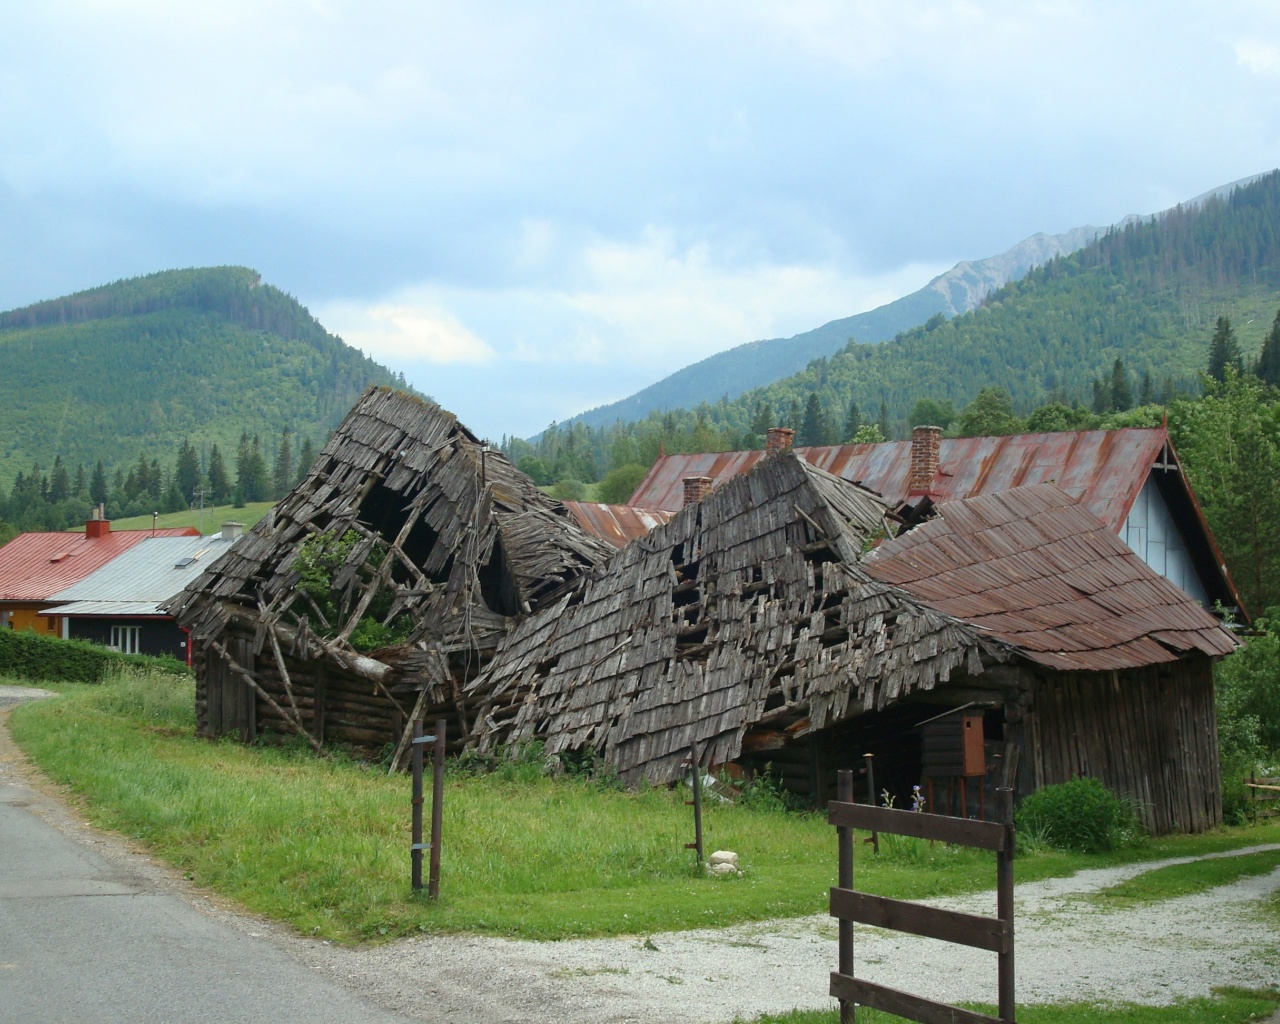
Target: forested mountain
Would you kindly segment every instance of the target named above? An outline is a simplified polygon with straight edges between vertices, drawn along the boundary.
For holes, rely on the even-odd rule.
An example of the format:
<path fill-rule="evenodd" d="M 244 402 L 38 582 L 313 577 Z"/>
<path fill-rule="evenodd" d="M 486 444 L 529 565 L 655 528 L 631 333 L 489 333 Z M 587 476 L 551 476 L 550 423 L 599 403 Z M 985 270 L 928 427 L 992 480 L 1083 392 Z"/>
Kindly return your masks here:
<path fill-rule="evenodd" d="M 322 440 L 368 383 L 404 385 L 393 373 L 327 332 L 303 306 L 244 267 L 175 270 L 123 281 L 0 314 L 0 485 L 7 487 L 19 472 L 29 473 L 35 464 L 47 471 L 57 455 L 71 469 L 103 460 L 107 470 L 130 467 L 142 456 L 171 464 L 184 437 L 202 451 L 216 443 L 229 455 L 236 452 L 240 434 L 260 435 L 269 451 L 288 427 L 296 441 Z"/>
<path fill-rule="evenodd" d="M 1058 255 L 1073 252 L 1099 235 L 1103 229 L 1085 226 L 1057 235 L 1037 233 L 1004 253 L 982 260 L 962 262 L 913 293 L 866 312 L 832 321 L 818 328 L 791 337 L 753 341 L 716 354 L 680 370 L 629 397 L 578 415 L 565 422 L 599 426 L 643 418 L 651 412 L 688 407 L 723 397 L 730 398 L 802 370 L 813 359 L 831 356 L 851 342 L 878 343 L 940 315 L 950 317 L 976 308 L 988 293 Z"/>

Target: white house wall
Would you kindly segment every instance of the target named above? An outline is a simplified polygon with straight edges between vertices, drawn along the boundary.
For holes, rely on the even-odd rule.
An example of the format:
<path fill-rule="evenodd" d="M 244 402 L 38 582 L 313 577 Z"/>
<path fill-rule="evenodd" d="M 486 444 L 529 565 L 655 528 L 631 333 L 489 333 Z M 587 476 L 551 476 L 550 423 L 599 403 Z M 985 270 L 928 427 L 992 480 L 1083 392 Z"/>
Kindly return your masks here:
<path fill-rule="evenodd" d="M 1149 475 L 1122 528 L 1120 536 L 1152 569 L 1172 582 L 1207 608 L 1211 605 L 1207 593 L 1194 567 L 1181 534 L 1156 483 L 1153 474 Z"/>

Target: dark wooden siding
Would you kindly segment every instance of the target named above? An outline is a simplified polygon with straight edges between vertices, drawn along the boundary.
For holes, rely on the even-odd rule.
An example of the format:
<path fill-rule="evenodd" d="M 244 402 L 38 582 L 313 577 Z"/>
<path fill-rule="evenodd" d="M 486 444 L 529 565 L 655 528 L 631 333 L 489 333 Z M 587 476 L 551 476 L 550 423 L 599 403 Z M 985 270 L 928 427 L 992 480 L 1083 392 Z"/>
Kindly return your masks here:
<path fill-rule="evenodd" d="M 1025 720 L 1025 746 L 1035 789 L 1083 775 L 1093 776 L 1115 792 L 1133 801 L 1151 833 L 1198 832 L 1222 822 L 1221 790 L 1211 660 L 1193 656 L 1183 661 L 1122 672 L 1045 674 L 1035 689 L 1034 708 Z"/>
<path fill-rule="evenodd" d="M 185 663 L 187 657 L 186 636 L 172 619 L 137 618 L 77 618 L 71 617 L 68 629 L 70 637 L 108 645 L 111 639 L 112 626 L 140 626 L 139 640 L 140 653 L 152 656 L 168 655 Z"/>

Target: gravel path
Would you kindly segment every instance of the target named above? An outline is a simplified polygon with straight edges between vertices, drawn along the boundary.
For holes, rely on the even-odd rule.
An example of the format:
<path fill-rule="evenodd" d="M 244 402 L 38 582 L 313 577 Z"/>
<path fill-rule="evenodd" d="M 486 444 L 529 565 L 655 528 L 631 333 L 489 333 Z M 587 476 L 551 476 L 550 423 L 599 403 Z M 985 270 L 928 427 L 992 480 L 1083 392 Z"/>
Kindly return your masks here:
<path fill-rule="evenodd" d="M 297 952 L 306 962 L 358 986 L 378 989 L 385 1006 L 427 1021 L 669 1021 L 699 1024 L 832 1004 L 824 995 L 836 955 L 834 921 L 819 916 L 714 930 L 660 934 L 649 937 L 540 943 L 482 938 L 423 938 L 370 949 L 342 949 L 313 944 Z M 1199 895 L 1121 911 L 1104 911 L 1078 897 L 1179 859 L 1089 872 L 1016 887 L 1018 1002 L 1117 1000 L 1165 1004 L 1182 997 L 1204 996 L 1220 984 L 1262 987 L 1280 984 L 1280 937 L 1256 903 L 1280 887 L 1280 870 Z M 855 946 L 860 975 L 944 1001 L 995 1001 L 995 955 L 949 944 L 859 926 Z M 994 892 L 934 903 L 970 912 L 994 914 Z M 1234 852 L 1280 848 L 1271 844 Z"/>
<path fill-rule="evenodd" d="M 30 700 L 57 696 L 53 692 L 39 688 L 22 686 L 0 685 L 0 712 L 8 710 L 20 703 Z"/>

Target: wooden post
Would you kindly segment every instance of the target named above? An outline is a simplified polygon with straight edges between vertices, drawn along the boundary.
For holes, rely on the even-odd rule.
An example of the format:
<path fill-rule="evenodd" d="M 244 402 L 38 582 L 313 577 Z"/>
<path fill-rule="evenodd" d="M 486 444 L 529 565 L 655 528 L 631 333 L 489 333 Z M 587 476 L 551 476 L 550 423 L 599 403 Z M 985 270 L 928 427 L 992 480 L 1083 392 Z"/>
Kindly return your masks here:
<path fill-rule="evenodd" d="M 853 829 L 846 827 L 837 827 L 838 845 L 838 887 L 852 891 L 854 882 L 853 859 Z M 841 918 L 838 923 L 838 966 L 840 974 L 850 977 L 854 974 L 853 935 L 853 922 Z M 837 799 L 841 802 L 853 803 L 854 797 L 853 771 L 845 769 L 837 773 Z M 840 1024 L 852 1024 L 855 1020 L 855 1004 L 842 999 L 840 1003 Z"/>
<path fill-rule="evenodd" d="M 431 836 L 428 893 L 430 898 L 438 898 L 439 888 L 441 857 L 443 794 L 446 742 L 446 720 L 440 717 L 436 722 L 433 765 L 433 797 L 431 819 Z"/>
<path fill-rule="evenodd" d="M 1013 788 L 1003 786 L 998 792 L 1000 820 L 1006 831 L 1005 848 L 997 853 L 997 917 L 1005 923 L 1007 930 L 1004 947 L 998 954 L 998 1004 L 1000 1021 L 1013 1024 L 1016 1020 L 1015 999 L 1014 927 L 1014 882 L 1013 869 L 1015 834 L 1013 819 Z"/>
<path fill-rule="evenodd" d="M 420 890 L 422 886 L 422 846 L 423 763 L 421 739 L 423 735 L 423 726 L 421 721 L 415 719 L 412 724 L 412 769 L 411 824 L 411 882 L 413 890 Z"/>
<path fill-rule="evenodd" d="M 691 745 L 689 760 L 693 774 L 692 778 L 693 800 L 685 804 L 691 803 L 694 809 L 695 841 L 691 844 L 686 844 L 685 849 L 695 849 L 697 862 L 700 867 L 703 862 L 704 852 L 701 807 L 701 772 L 697 745 L 696 741 Z"/>
<path fill-rule="evenodd" d="M 876 792 L 874 772 L 874 755 L 868 752 L 864 757 L 868 786 L 869 798 L 868 803 L 872 806 L 877 806 Z M 878 831 L 873 830 L 871 834 L 871 843 L 875 854 L 879 853 Z"/>

